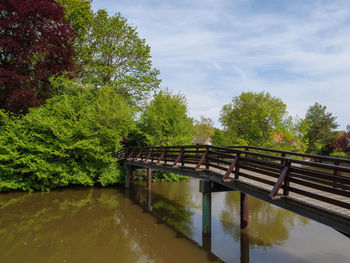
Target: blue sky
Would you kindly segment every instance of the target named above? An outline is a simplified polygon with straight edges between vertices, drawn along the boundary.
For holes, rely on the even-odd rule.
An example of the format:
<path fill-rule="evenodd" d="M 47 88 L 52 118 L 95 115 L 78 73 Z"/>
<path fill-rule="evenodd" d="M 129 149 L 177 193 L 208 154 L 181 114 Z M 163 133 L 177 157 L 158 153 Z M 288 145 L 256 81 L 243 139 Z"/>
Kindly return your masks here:
<path fill-rule="evenodd" d="M 161 72 L 162 86 L 185 95 L 189 105 L 191 115 L 196 118 L 202 115 L 213 119 L 217 127 L 220 127 L 219 118 L 221 107 L 243 91 L 266 91 L 286 102 L 289 115 L 304 117 L 308 108 L 316 102 L 327 106 L 327 111 L 336 116 L 342 130 L 350 121 L 350 1 L 322 0 L 195 0 L 188 1 L 182 0 L 94 0 L 92 4 L 94 10 L 105 9 L 112 15 L 119 12 L 133 25 L 150 46 L 153 64 Z"/>

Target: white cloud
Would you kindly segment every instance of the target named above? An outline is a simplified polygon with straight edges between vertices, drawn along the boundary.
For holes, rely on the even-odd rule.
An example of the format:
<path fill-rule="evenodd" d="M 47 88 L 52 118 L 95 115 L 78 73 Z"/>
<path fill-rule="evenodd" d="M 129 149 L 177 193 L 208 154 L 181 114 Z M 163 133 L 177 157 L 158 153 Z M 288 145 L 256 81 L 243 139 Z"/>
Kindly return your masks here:
<path fill-rule="evenodd" d="M 222 106 L 244 90 L 255 91 L 265 90 L 282 99 L 288 105 L 289 113 L 304 116 L 307 108 L 316 102 L 326 105 L 328 110 L 338 117 L 338 122 L 343 129 L 350 120 L 350 106 L 347 102 L 350 95 L 348 85 L 350 78 L 350 1 L 282 1 L 279 6 L 272 8 L 259 5 L 259 1 L 216 1 L 212 0 L 198 1 L 94 1 L 93 8 L 105 8 L 112 14 L 120 11 L 131 24 L 138 27 L 138 32 L 150 44 L 154 64 L 161 72 L 163 85 L 186 95 L 190 105 L 191 113 L 196 117 L 203 115 L 213 118 L 218 126 L 219 112 Z"/>

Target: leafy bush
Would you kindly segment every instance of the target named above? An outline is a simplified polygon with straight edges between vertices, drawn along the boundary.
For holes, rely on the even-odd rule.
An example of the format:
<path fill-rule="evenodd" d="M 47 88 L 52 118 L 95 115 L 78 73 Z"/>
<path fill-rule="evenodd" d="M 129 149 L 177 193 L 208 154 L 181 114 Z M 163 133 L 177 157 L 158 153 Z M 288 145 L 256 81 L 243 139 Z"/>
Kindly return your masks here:
<path fill-rule="evenodd" d="M 30 110 L 28 114 L 21 118 L 0 111 L 0 192 L 15 189 L 28 191 L 37 190 L 46 191 L 58 187 L 70 185 L 80 185 L 91 186 L 98 183 L 103 186 L 121 181 L 121 173 L 117 163 L 112 157 L 112 153 L 120 149 L 120 138 L 128 133 L 134 126 L 133 118 L 134 112 L 121 96 L 112 88 L 106 86 L 100 88 L 69 81 L 64 83 L 59 94 L 48 100 L 44 106 Z"/>

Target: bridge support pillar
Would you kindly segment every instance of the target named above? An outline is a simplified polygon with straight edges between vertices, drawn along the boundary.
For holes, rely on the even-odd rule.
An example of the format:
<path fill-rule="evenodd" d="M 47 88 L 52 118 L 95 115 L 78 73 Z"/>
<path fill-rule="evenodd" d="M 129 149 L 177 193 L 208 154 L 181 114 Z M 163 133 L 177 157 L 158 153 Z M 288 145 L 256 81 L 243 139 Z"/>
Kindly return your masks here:
<path fill-rule="evenodd" d="M 152 182 L 152 171 L 149 167 L 147 170 L 147 187 L 150 191 L 151 188 Z"/>
<path fill-rule="evenodd" d="M 152 211 L 152 197 L 151 190 L 149 187 L 147 190 L 147 207 L 148 211 Z"/>
<path fill-rule="evenodd" d="M 240 195 L 240 228 L 243 230 L 247 229 L 249 224 L 249 196 L 246 194 L 241 192 Z"/>
<path fill-rule="evenodd" d="M 133 169 L 127 164 L 124 165 L 125 173 L 125 188 L 129 188 L 130 187 L 130 183 L 131 179 L 133 176 Z"/>
<path fill-rule="evenodd" d="M 211 237 L 211 182 L 202 180 L 200 182 L 200 190 L 202 193 L 202 236 L 205 237 Z"/>

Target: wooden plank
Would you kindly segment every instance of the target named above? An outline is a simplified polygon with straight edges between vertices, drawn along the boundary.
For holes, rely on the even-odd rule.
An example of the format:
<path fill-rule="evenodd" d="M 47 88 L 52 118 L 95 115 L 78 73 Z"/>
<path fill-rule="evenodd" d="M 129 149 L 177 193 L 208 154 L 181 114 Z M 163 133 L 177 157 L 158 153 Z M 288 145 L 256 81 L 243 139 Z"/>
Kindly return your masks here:
<path fill-rule="evenodd" d="M 128 156 L 126 159 L 130 159 L 131 157 L 134 153 L 134 151 L 132 151 Z"/>
<path fill-rule="evenodd" d="M 159 165 L 161 160 L 164 158 L 165 152 L 164 150 L 163 152 L 160 156 L 159 159 L 158 159 L 156 164 Z"/>
<path fill-rule="evenodd" d="M 273 199 L 277 197 L 276 196 L 278 192 L 282 185 L 289 173 L 289 167 L 285 167 L 281 173 L 281 174 L 273 189 L 272 190 L 269 195 L 269 198 Z"/>
<path fill-rule="evenodd" d="M 224 180 L 228 178 L 235 168 L 237 163 L 238 163 L 239 157 L 236 157 L 232 162 L 230 166 L 227 170 L 223 178 L 222 179 Z"/>
<path fill-rule="evenodd" d="M 289 190 L 296 193 L 313 198 L 314 199 L 322 201 L 328 203 L 333 204 L 338 206 L 343 207 L 347 209 L 350 209 L 350 203 L 348 203 L 337 200 L 323 196 L 319 195 L 309 192 L 292 187 L 291 186 Z"/>
<path fill-rule="evenodd" d="M 308 187 L 313 189 L 317 189 L 326 192 L 339 195 L 341 196 L 350 197 L 350 192 L 338 189 L 325 186 L 324 185 L 316 184 L 309 182 L 297 179 L 298 178 L 290 178 L 290 181 L 299 185 L 307 186 Z"/>
<path fill-rule="evenodd" d="M 201 158 L 198 163 L 196 167 L 196 169 L 200 169 L 200 166 L 203 164 L 207 157 L 208 156 L 208 152 L 207 151 L 203 153 Z"/>
<path fill-rule="evenodd" d="M 250 166 L 240 164 L 240 167 L 243 169 L 251 171 L 265 175 L 270 176 L 268 177 L 278 178 L 280 174 L 281 173 L 273 173 L 269 171 L 266 171 L 261 169 L 257 169 L 253 167 L 248 167 Z"/>
<path fill-rule="evenodd" d="M 184 153 L 184 152 L 183 148 L 175 160 L 173 164 L 173 166 L 174 168 L 181 159 Z"/>
<path fill-rule="evenodd" d="M 328 180 L 334 182 L 338 182 L 344 184 L 350 185 L 350 177 L 342 176 L 334 176 L 333 174 L 322 172 L 315 170 L 308 169 L 296 167 L 291 167 L 291 172 L 295 173 L 309 176 L 323 179 Z"/>

